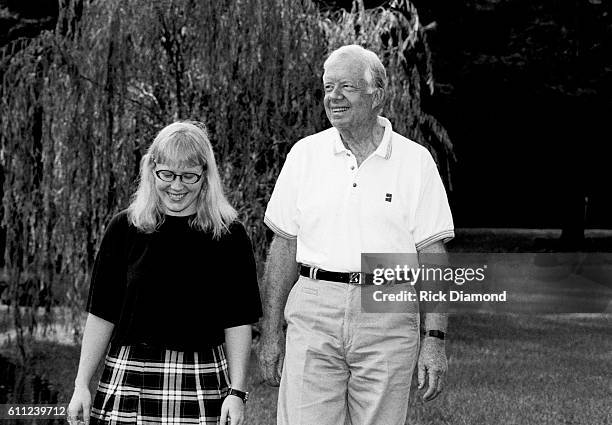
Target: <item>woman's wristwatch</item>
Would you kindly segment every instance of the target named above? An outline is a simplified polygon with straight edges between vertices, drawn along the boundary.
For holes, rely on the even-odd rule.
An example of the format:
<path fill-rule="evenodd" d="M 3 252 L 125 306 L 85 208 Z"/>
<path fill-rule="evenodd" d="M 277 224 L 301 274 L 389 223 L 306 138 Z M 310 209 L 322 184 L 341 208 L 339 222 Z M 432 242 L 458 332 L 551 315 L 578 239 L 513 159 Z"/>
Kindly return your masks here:
<path fill-rule="evenodd" d="M 228 391 L 227 396 L 233 395 L 238 397 L 245 403 L 247 402 L 249 393 L 247 392 L 241 391 L 230 387 Z"/>

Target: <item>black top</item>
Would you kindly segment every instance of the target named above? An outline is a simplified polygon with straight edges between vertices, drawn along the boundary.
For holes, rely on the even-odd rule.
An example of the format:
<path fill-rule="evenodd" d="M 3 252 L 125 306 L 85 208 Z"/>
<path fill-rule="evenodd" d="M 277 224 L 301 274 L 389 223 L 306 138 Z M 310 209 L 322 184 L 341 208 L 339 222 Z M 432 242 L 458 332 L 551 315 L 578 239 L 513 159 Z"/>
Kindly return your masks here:
<path fill-rule="evenodd" d="M 158 230 L 149 234 L 140 231 L 128 221 L 126 210 L 113 217 L 105 233 L 94 266 L 86 311 L 115 324 L 111 343 L 125 345 L 142 342 L 183 351 L 195 351 L 224 343 L 224 328 L 257 322 L 262 312 L 253 253 L 250 241 L 242 224 L 235 222 L 229 226 L 229 232 L 214 240 L 211 233 L 193 229 L 189 224 L 190 217 L 165 216 L 165 220 Z"/>

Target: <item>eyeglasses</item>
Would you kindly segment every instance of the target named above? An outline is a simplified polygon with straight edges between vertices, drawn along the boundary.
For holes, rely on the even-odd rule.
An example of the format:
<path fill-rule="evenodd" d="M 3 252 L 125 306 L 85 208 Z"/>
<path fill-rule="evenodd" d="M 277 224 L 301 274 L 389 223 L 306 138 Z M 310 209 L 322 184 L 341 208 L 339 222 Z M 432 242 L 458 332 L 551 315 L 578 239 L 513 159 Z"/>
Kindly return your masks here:
<path fill-rule="evenodd" d="M 201 179 L 202 175 L 194 173 L 183 173 L 181 174 L 175 173 L 169 170 L 159 170 L 155 171 L 155 175 L 162 181 L 172 183 L 178 176 L 182 183 L 189 184 L 195 184 Z"/>

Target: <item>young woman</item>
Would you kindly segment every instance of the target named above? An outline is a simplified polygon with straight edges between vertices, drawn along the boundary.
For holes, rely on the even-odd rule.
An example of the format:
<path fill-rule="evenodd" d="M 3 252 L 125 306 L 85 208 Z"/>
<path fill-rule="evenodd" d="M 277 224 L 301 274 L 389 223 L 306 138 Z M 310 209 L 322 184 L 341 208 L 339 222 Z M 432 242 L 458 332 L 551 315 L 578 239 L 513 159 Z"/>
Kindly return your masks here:
<path fill-rule="evenodd" d="M 236 219 L 236 212 L 225 198 L 211 146 L 204 126 L 194 122 L 176 122 L 161 130 L 142 159 L 139 186 L 128 209 L 114 216 L 108 226 L 94 265 L 87 308 L 89 313 L 85 327 L 74 393 L 68 408 L 68 421 L 75 424 L 79 413 L 92 424 L 134 424 L 138 423 L 197 424 L 225 424 L 229 418 L 232 425 L 243 424 L 247 369 L 251 342 L 251 326 L 262 314 L 251 243 L 244 228 Z M 103 372 L 92 406 L 89 382 L 110 343 Z"/>

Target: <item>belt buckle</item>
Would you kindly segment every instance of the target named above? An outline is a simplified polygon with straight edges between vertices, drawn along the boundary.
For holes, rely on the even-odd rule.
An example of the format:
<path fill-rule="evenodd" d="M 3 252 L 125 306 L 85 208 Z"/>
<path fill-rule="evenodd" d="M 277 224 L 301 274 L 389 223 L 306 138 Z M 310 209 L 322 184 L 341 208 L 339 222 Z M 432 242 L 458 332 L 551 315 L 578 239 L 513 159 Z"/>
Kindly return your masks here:
<path fill-rule="evenodd" d="M 358 272 L 351 272 L 349 275 L 349 284 L 359 285 L 360 283 L 360 273 Z"/>

